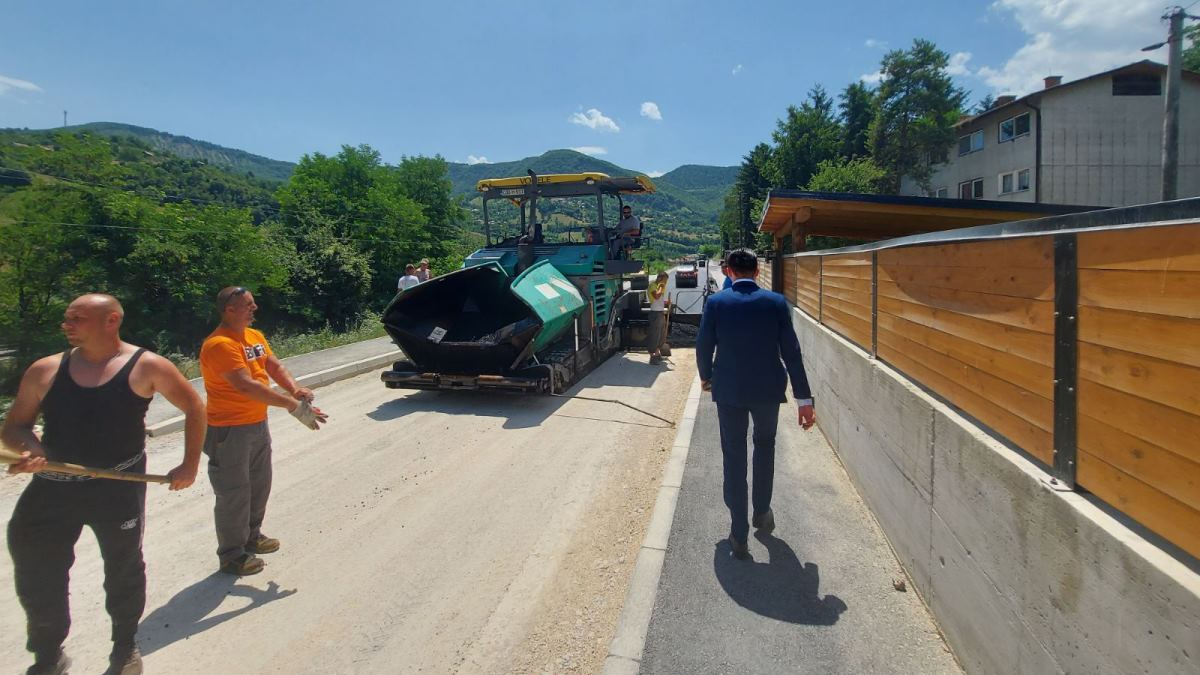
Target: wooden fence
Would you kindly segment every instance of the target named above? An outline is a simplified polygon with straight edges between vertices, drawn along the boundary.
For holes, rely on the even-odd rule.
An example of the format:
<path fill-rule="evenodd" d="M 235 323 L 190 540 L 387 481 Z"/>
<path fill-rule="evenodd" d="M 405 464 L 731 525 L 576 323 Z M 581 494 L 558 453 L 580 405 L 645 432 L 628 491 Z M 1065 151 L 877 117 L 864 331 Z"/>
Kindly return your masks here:
<path fill-rule="evenodd" d="M 881 246 L 869 251 L 794 254 L 784 257 L 781 289 L 796 307 L 972 417 L 1038 461 L 1065 484 L 1080 486 L 1196 557 L 1200 557 L 1200 221 L 1177 224 L 1046 233 L 954 243 L 922 242 Z"/>

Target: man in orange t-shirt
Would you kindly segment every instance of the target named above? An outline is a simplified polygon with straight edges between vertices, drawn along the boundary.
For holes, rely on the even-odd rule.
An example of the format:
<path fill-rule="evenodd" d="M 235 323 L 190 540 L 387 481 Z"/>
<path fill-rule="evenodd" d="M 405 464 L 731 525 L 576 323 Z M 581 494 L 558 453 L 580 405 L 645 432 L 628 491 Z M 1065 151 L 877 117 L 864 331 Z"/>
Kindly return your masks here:
<path fill-rule="evenodd" d="M 207 417 L 208 429 L 204 445 L 210 481 L 216 497 L 215 518 L 221 571 L 240 576 L 259 573 L 265 564 L 255 555 L 276 552 L 280 546 L 279 540 L 263 535 L 261 530 L 272 481 L 271 440 L 267 422 L 267 408 L 272 405 L 285 408 L 302 423 L 316 431 L 327 416 L 311 405 L 314 395 L 310 389 L 299 386 L 280 360 L 275 357 L 262 333 L 249 327 L 257 307 L 252 294 L 245 287 L 227 287 L 217 294 L 217 307 L 222 323 L 205 339 L 200 352 L 200 364 L 208 401 Z M 274 380 L 283 391 L 272 390 L 269 380 Z"/>

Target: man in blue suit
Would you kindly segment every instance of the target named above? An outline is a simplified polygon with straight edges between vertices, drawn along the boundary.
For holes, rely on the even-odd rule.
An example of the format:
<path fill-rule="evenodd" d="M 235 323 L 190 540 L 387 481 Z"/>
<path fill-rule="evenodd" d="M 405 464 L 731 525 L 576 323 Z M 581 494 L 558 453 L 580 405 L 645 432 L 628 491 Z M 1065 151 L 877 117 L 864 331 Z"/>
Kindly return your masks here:
<path fill-rule="evenodd" d="M 760 288 L 754 281 L 757 274 L 757 258 L 753 251 L 742 249 L 731 252 L 726 262 L 734 285 L 711 296 L 705 304 L 697 340 L 697 365 L 704 390 L 711 391 L 718 410 L 724 466 L 724 500 L 730 511 L 732 524 L 729 538 L 733 554 L 740 559 L 748 557 L 747 470 L 747 435 L 750 417 L 753 421 L 753 526 L 766 534 L 776 527 L 770 506 L 773 486 L 775 442 L 779 404 L 786 402 L 785 389 L 790 375 L 793 395 L 797 402 L 799 423 L 805 431 L 815 424 L 815 412 L 788 303 L 783 296 Z"/>

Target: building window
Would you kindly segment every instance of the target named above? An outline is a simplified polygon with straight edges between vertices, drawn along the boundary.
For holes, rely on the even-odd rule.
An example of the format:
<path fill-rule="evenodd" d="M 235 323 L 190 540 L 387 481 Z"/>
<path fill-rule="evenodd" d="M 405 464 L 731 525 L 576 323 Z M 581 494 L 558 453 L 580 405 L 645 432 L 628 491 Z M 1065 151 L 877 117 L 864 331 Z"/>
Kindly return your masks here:
<path fill-rule="evenodd" d="M 982 150 L 984 146 L 983 130 L 980 130 L 964 136 L 960 137 L 958 145 L 959 149 L 958 153 L 960 156 Z"/>
<path fill-rule="evenodd" d="M 1112 96 L 1158 96 L 1162 94 L 1161 78 L 1158 74 L 1150 73 L 1129 73 L 1112 76 Z"/>
<path fill-rule="evenodd" d="M 998 141 L 1002 143 L 1026 135 L 1030 134 L 1030 113 L 1024 113 L 1002 121 L 999 126 Z"/>
<path fill-rule="evenodd" d="M 965 181 L 959 184 L 959 198 L 967 200 L 972 199 L 979 199 L 983 198 L 983 178 L 976 178 L 976 179 Z"/>
<path fill-rule="evenodd" d="M 940 198 L 948 198 L 948 188 L 944 187 L 939 187 L 935 193 L 935 197 Z"/>
<path fill-rule="evenodd" d="M 1030 169 L 1023 169 L 1017 171 L 1000 174 L 998 182 L 998 192 L 1002 195 L 1030 190 Z"/>

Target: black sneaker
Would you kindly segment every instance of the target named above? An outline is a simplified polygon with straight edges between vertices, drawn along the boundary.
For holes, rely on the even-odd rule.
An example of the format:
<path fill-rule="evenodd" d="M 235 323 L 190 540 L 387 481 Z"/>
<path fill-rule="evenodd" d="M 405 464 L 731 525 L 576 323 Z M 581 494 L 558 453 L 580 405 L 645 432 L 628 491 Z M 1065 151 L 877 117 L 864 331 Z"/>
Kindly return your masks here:
<path fill-rule="evenodd" d="M 143 671 L 142 658 L 140 652 L 136 646 L 129 648 L 115 648 L 109 658 L 110 665 L 104 675 L 142 675 Z"/>
<path fill-rule="evenodd" d="M 775 522 L 772 510 L 768 509 L 765 513 L 752 516 L 752 524 L 755 529 L 765 534 L 769 534 L 773 532 L 775 528 Z"/>
<path fill-rule="evenodd" d="M 26 675 L 66 675 L 67 671 L 71 664 L 70 660 L 61 648 L 54 653 L 46 656 L 39 656 L 35 658 L 35 663 L 26 671 Z"/>

